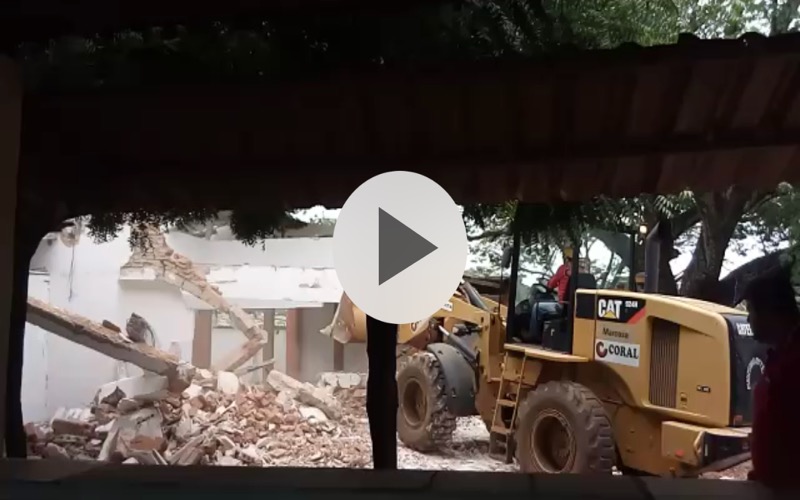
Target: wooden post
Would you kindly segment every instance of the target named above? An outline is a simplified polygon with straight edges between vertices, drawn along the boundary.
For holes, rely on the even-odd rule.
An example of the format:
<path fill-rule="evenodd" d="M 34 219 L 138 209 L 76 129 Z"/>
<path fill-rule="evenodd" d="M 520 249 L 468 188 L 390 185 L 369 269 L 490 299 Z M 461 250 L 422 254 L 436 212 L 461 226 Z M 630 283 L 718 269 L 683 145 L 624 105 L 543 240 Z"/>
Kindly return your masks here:
<path fill-rule="evenodd" d="M 367 315 L 367 345 L 368 365 L 367 398 L 366 404 L 373 451 L 373 463 L 375 469 L 397 469 L 397 444 L 396 440 L 397 426 L 396 417 L 398 406 L 398 397 L 396 379 L 396 360 L 397 326 L 385 323 Z"/>
<path fill-rule="evenodd" d="M 262 361 L 267 361 L 275 358 L 274 342 L 275 342 L 275 309 L 262 310 L 264 323 L 263 328 L 267 333 L 267 344 L 262 349 Z M 262 372 L 262 379 L 265 383 L 269 370 L 270 369 L 264 369 Z"/>
<path fill-rule="evenodd" d="M 13 301 L 15 246 L 15 228 L 17 205 L 17 177 L 19 157 L 21 118 L 22 90 L 18 69 L 13 61 L 0 54 L 0 177 L 0 250 L 0 368 L 3 380 L 0 384 L 0 457 L 5 449 L 9 456 L 16 456 L 18 444 L 14 443 L 13 434 L 16 423 L 5 418 L 10 408 L 7 402 L 17 396 L 22 388 L 13 388 L 15 381 L 9 375 L 16 377 L 12 365 L 18 364 L 21 378 L 21 357 L 17 363 L 9 363 L 16 356 L 20 356 L 20 345 L 11 345 L 14 333 L 12 313 Z"/>
<path fill-rule="evenodd" d="M 301 324 L 300 309 L 295 308 L 293 309 L 288 309 L 286 313 L 286 373 L 292 377 L 299 379 L 301 368 L 301 345 L 300 334 Z"/>
<path fill-rule="evenodd" d="M 194 335 L 192 346 L 192 364 L 199 368 L 210 368 L 212 356 L 212 335 L 213 311 L 209 310 L 196 310 L 195 315 Z"/>

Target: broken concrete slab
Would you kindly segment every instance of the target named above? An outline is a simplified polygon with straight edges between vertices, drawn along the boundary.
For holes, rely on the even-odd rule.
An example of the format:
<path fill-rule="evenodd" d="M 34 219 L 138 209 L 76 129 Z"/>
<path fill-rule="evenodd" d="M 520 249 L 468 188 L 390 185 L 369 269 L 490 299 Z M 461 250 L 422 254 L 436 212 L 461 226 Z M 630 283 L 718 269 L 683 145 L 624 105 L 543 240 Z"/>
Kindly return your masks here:
<path fill-rule="evenodd" d="M 98 456 L 98 460 L 111 461 L 121 461 L 139 452 L 155 450 L 162 451 L 166 442 L 162 430 L 163 417 L 156 408 L 143 408 L 132 413 L 121 416 L 114 421 Z"/>
<path fill-rule="evenodd" d="M 187 442 L 169 458 L 168 463 L 172 465 L 178 465 L 185 466 L 194 465 L 200 462 L 204 453 L 201 447 L 205 440 L 205 436 L 200 435 L 191 439 Z"/>
<path fill-rule="evenodd" d="M 169 383 L 167 377 L 163 376 L 148 374 L 140 376 L 130 377 L 105 384 L 98 390 L 96 401 L 103 401 L 117 391 L 122 394 L 120 400 L 125 398 L 140 401 L 155 401 L 165 399 L 170 395 L 168 388 Z M 116 403 L 109 403 L 115 406 L 119 401 Z"/>
<path fill-rule="evenodd" d="M 328 418 L 323 411 L 317 408 L 309 406 L 300 406 L 298 409 L 303 418 L 312 424 L 324 422 L 328 420 Z"/>
<path fill-rule="evenodd" d="M 302 403 L 318 408 L 325 413 L 326 416 L 337 421 L 341 417 L 342 411 L 341 405 L 337 399 L 326 391 L 320 388 L 315 387 L 310 385 L 303 387 L 298 391 L 297 400 Z"/>
<path fill-rule="evenodd" d="M 58 419 L 86 422 L 92 421 L 93 417 L 91 409 L 87 408 L 69 408 L 60 407 L 55 412 L 51 420 Z"/>
<path fill-rule="evenodd" d="M 54 443 L 48 443 L 45 447 L 44 451 L 44 455 L 46 458 L 55 459 L 69 460 L 70 456 L 65 449 L 61 446 Z"/>
<path fill-rule="evenodd" d="M 223 451 L 227 451 L 234 450 L 236 446 L 235 442 L 227 436 L 223 435 L 219 435 L 215 437 L 223 450 Z"/>
<path fill-rule="evenodd" d="M 340 418 L 342 410 L 340 404 L 332 394 L 324 388 L 316 387 L 312 384 L 301 382 L 283 373 L 276 370 L 271 370 L 267 377 L 267 382 L 274 390 L 287 393 L 293 396 L 299 402 L 318 408 L 324 412 L 327 417 L 335 420 Z"/>
<path fill-rule="evenodd" d="M 222 455 L 217 458 L 217 465 L 224 466 L 239 466 L 243 465 L 241 461 L 235 458 L 223 455 Z"/>
<path fill-rule="evenodd" d="M 142 407 L 142 402 L 135 400 L 136 399 L 122 398 L 117 405 L 118 411 L 123 414 L 129 413 L 137 410 Z"/>
<path fill-rule="evenodd" d="M 204 389 L 202 386 L 192 383 L 187 389 L 183 391 L 182 396 L 186 399 L 191 399 L 202 394 Z"/>
<path fill-rule="evenodd" d="M 290 391 L 290 393 L 297 393 L 305 384 L 282 372 L 272 369 L 267 376 L 267 384 L 272 387 L 276 391 Z"/>
<path fill-rule="evenodd" d="M 366 374 L 342 372 L 324 372 L 319 375 L 319 379 L 317 385 L 321 387 L 326 387 L 346 389 L 366 387 Z"/>
<path fill-rule="evenodd" d="M 228 395 L 234 395 L 239 392 L 240 384 L 239 378 L 234 373 L 223 371 L 217 372 L 217 389 L 221 392 Z"/>
<path fill-rule="evenodd" d="M 145 370 L 158 374 L 167 376 L 170 380 L 176 379 L 176 386 L 184 385 L 179 392 L 188 387 L 190 381 L 182 381 L 186 371 L 185 364 L 175 357 L 145 344 L 130 343 L 119 333 L 81 316 L 50 305 L 30 296 L 27 302 L 27 322 L 66 339 L 84 346 L 118 360 L 129 362 Z"/>
<path fill-rule="evenodd" d="M 94 426 L 90 422 L 61 418 L 54 418 L 51 422 L 51 426 L 52 430 L 55 435 L 63 435 L 88 436 L 92 434 Z"/>

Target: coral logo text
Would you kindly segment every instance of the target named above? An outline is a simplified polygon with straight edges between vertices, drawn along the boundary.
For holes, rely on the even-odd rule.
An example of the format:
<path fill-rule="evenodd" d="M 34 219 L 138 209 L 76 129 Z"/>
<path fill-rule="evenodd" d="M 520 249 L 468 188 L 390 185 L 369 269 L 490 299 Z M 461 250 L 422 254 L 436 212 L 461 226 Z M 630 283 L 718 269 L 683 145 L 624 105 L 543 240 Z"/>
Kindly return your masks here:
<path fill-rule="evenodd" d="M 634 367 L 639 367 L 640 345 L 626 342 L 621 342 L 605 340 L 597 340 L 595 344 L 595 351 L 597 359 L 604 362 Z"/>

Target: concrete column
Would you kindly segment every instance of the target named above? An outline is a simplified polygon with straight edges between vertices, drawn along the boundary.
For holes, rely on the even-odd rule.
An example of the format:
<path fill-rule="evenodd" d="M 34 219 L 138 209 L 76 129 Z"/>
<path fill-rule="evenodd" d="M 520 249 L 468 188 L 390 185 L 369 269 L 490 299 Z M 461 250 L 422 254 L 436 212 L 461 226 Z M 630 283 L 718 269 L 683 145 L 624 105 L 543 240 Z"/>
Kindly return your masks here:
<path fill-rule="evenodd" d="M 3 374 L 0 386 L 0 454 L 5 452 L 6 417 L 7 371 L 9 358 L 10 320 L 12 305 L 12 286 L 13 276 L 15 220 L 21 120 L 22 89 L 19 75 L 16 65 L 9 59 L 0 54 L 0 368 Z"/>
<path fill-rule="evenodd" d="M 212 343 L 212 335 L 213 311 L 209 310 L 197 310 L 195 314 L 194 334 L 192 348 L 192 364 L 199 368 L 211 368 Z"/>
<path fill-rule="evenodd" d="M 285 355 L 286 365 L 286 373 L 292 377 L 299 379 L 301 376 L 301 317 L 300 309 L 295 308 L 293 309 L 288 309 L 286 313 L 286 351 Z"/>

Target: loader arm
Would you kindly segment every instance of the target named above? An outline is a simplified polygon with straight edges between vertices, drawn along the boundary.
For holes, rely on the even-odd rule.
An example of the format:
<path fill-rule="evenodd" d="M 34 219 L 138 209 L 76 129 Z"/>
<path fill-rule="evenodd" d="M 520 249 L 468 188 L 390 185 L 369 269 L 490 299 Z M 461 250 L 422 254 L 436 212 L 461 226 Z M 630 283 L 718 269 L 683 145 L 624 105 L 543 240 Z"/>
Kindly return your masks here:
<path fill-rule="evenodd" d="M 398 325 L 398 344 L 411 346 L 421 350 L 431 343 L 441 340 L 440 326 L 450 333 L 457 324 L 468 324 L 477 326 L 488 325 L 490 312 L 484 310 L 469 304 L 461 293 L 456 292 L 446 304 L 430 317 L 414 323 Z M 334 315 L 331 324 L 321 330 L 322 334 L 328 336 L 341 343 L 366 343 L 366 314 L 354 304 L 344 292 Z M 497 303 L 484 299 L 490 310 L 498 307 Z"/>

